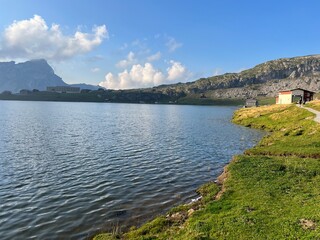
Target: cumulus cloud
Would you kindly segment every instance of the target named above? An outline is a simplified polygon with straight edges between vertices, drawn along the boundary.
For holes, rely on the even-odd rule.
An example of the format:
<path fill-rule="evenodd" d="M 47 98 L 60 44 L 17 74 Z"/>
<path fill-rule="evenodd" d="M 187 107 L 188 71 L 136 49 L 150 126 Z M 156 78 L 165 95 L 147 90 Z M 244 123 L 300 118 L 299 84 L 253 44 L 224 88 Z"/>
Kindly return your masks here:
<path fill-rule="evenodd" d="M 161 53 L 159 50 L 158 52 L 148 57 L 147 56 L 147 61 L 150 62 L 156 61 L 160 59 L 161 57 Z"/>
<path fill-rule="evenodd" d="M 157 85 L 161 83 L 165 78 L 162 72 L 154 68 L 151 63 L 146 63 L 143 65 L 137 64 L 132 66 L 131 70 L 129 72 L 127 69 L 115 76 L 111 73 L 108 73 L 105 77 L 105 81 L 100 83 L 99 85 L 106 88 L 113 89 L 121 89 L 136 88 L 140 88 Z"/>
<path fill-rule="evenodd" d="M 173 52 L 177 49 L 181 47 L 182 47 L 183 44 L 176 41 L 175 38 L 171 37 L 167 37 L 167 40 L 166 45 L 168 49 L 169 52 Z"/>
<path fill-rule="evenodd" d="M 119 61 L 116 65 L 117 67 L 122 68 L 126 68 L 130 66 L 131 66 L 137 62 L 137 59 L 135 59 L 135 55 L 131 50 L 128 54 L 126 59 Z"/>
<path fill-rule="evenodd" d="M 89 52 L 94 48 L 100 45 L 103 41 L 103 39 L 108 38 L 108 33 L 105 25 L 92 27 L 92 33 L 85 33 L 77 30 L 73 35 L 68 36 L 63 34 L 58 24 L 52 24 L 50 28 L 40 15 L 34 15 L 34 17 L 27 20 L 15 21 L 4 30 L 1 41 L 0 50 L 0 57 L 19 58 L 44 58 L 52 60 L 61 60 L 70 58 L 77 55 Z"/>
<path fill-rule="evenodd" d="M 132 66 L 130 70 L 125 70 L 121 72 L 116 75 L 109 73 L 105 76 L 105 81 L 99 83 L 99 85 L 108 89 L 120 89 L 139 88 L 150 87 L 166 83 L 170 83 L 175 82 L 181 80 L 188 80 L 191 74 L 180 62 L 170 61 L 169 64 L 172 65 L 166 69 L 168 70 L 164 73 L 160 70 L 155 68 L 152 64 L 147 62 L 143 65 L 137 64 Z"/>
<path fill-rule="evenodd" d="M 170 62 L 171 66 L 167 69 L 168 76 L 168 80 L 175 80 L 183 78 L 186 75 L 187 71 L 186 67 L 181 64 L 180 62 L 176 62 L 172 60 Z"/>

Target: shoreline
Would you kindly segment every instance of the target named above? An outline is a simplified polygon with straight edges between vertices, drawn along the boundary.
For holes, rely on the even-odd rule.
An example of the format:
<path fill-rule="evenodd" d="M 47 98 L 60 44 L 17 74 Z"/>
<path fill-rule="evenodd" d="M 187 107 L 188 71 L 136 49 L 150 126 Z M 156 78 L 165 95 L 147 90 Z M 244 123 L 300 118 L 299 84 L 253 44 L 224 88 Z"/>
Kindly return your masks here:
<path fill-rule="evenodd" d="M 189 216 L 190 217 L 194 212 L 196 208 L 198 210 L 204 204 L 201 203 L 202 199 L 208 195 L 207 188 L 218 187 L 214 195 L 210 195 L 211 199 L 219 200 L 223 194 L 225 190 L 224 183 L 228 176 L 228 172 L 227 168 L 235 159 L 234 155 L 231 160 L 223 167 L 221 172 L 214 181 L 209 181 L 202 184 L 196 189 L 194 191 L 197 195 L 197 197 L 190 200 L 189 202 L 183 203 L 171 208 L 163 213 L 157 214 L 155 216 L 145 220 L 141 223 L 136 225 L 126 226 L 123 228 L 117 226 L 113 228 L 111 234 L 116 236 L 116 238 L 110 238 L 111 239 L 118 239 L 119 234 L 123 234 L 139 228 L 153 221 L 160 216 L 165 216 L 169 220 L 178 221 L 181 223 L 185 222 Z M 105 236 L 109 240 L 109 237 L 110 231 L 104 232 L 103 228 L 100 231 L 92 234 L 85 239 L 99 240 L 101 234 L 103 235 L 102 239 L 105 239 Z M 121 228 L 120 232 L 117 231 Z"/>
<path fill-rule="evenodd" d="M 221 172 L 216 178 L 216 180 L 207 182 L 201 185 L 197 189 L 193 190 L 198 194 L 198 197 L 186 203 L 183 203 L 175 207 L 171 207 L 171 209 L 160 216 L 165 216 L 169 220 L 178 221 L 183 224 L 187 219 L 189 217 L 202 206 L 201 200 L 208 195 L 206 188 L 214 186 L 218 188 L 215 191 L 214 195 L 210 195 L 210 198 L 214 200 L 219 200 L 223 195 L 226 190 L 224 183 L 227 179 L 229 174 L 228 167 L 232 162 L 236 161 L 235 154 L 228 163 L 223 167 Z M 109 236 L 110 232 L 101 232 L 91 236 L 87 239 L 99 240 L 101 239 L 104 240 L 110 240 L 119 238 L 119 234 L 121 235 L 124 233 L 112 230 L 114 231 Z M 153 221 L 159 217 L 154 217 L 150 219 L 152 220 L 147 220 L 143 223 L 137 226 L 135 225 L 125 227 L 125 231 L 124 234 L 137 229 Z M 175 105 L 182 105 L 180 104 L 172 104 Z M 242 154 L 247 150 L 246 148 Z M 230 120 L 232 122 L 233 118 Z M 181 208 L 183 210 L 180 212 Z M 115 237 L 111 235 L 115 235 Z M 238 110 L 238 109 L 233 112 Z"/>
<path fill-rule="evenodd" d="M 204 106 L 243 106 L 244 104 L 244 100 L 242 99 L 207 99 L 210 101 L 197 101 L 197 99 L 191 99 L 191 101 L 175 102 L 168 101 L 158 102 L 151 102 L 129 101 L 107 101 L 100 99 L 91 100 L 83 99 L 74 99 L 64 98 L 66 99 L 58 98 L 30 98 L 29 100 L 28 96 L 20 96 L 16 98 L 1 98 L 1 94 L 0 96 L 0 101 L 16 101 L 31 102 L 49 102 L 82 103 L 103 103 L 126 104 L 136 104 L 159 105 L 181 105 Z"/>
<path fill-rule="evenodd" d="M 313 209 L 317 209 L 320 205 L 313 202 L 313 197 L 303 200 L 311 203 L 295 208 L 295 204 L 301 205 L 300 198 L 305 198 L 304 191 L 310 191 L 318 192 L 317 184 L 318 168 L 320 164 L 317 157 L 319 152 L 314 146 L 320 138 L 320 134 L 316 130 L 320 128 L 312 122 L 312 114 L 294 106 L 283 106 L 279 105 L 254 109 L 238 110 L 234 113 L 233 122 L 245 126 L 264 130 L 270 132 L 255 146 L 236 156 L 224 167 L 222 172 L 214 183 L 208 183 L 197 189 L 202 197 L 196 204 L 188 207 L 182 205 L 172 209 L 166 216 L 159 217 L 137 229 L 133 228 L 127 233 L 116 235 L 122 239 L 137 239 L 145 237 L 153 237 L 159 239 L 173 238 L 178 239 L 203 237 L 223 239 L 227 236 L 243 236 L 238 239 L 256 238 L 261 239 L 274 236 L 290 238 L 292 234 L 303 237 L 310 236 L 318 236 L 317 222 L 320 222 L 320 217 L 313 216 Z M 93 239 L 116 239 L 113 234 L 100 234 Z M 299 119 L 299 127 L 288 120 L 288 116 L 292 117 L 294 111 L 294 119 Z M 302 145 L 305 143 L 295 140 L 307 138 L 308 145 Z M 282 223 L 280 227 L 276 224 L 281 218 Z M 306 190 L 306 185 L 310 186 L 310 180 L 314 183 Z M 293 196 L 287 198 L 288 194 Z"/>

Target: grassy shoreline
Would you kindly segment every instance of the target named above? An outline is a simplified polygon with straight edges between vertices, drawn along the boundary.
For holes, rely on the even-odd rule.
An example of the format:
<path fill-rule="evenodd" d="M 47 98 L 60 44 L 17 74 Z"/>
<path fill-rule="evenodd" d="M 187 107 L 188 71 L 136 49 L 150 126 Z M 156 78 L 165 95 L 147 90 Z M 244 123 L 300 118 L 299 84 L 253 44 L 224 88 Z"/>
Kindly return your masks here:
<path fill-rule="evenodd" d="M 234 113 L 233 122 L 246 126 L 265 130 L 271 133 L 266 136 L 253 148 L 246 150 L 244 154 L 235 156 L 231 162 L 225 167 L 224 172 L 218 179 L 218 184 L 212 183 L 206 184 L 199 189 L 202 199 L 190 205 L 184 205 L 174 208 L 165 216 L 161 216 L 137 229 L 133 228 L 128 233 L 104 234 L 97 235 L 94 239 L 98 240 L 107 239 L 320 239 L 320 125 L 313 121 L 313 114 L 304 109 L 299 108 L 293 105 L 272 105 L 272 106 L 238 110 Z"/>

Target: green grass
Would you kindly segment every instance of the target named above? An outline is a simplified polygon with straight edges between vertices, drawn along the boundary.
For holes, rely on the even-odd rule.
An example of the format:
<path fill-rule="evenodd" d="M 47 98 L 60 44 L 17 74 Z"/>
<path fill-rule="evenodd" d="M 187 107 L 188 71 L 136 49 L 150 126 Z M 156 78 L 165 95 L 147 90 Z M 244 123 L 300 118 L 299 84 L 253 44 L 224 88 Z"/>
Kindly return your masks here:
<path fill-rule="evenodd" d="M 320 126 L 312 120 L 314 118 L 314 114 L 306 110 L 297 107 L 293 105 L 287 106 L 275 106 L 271 109 L 270 107 L 264 108 L 257 108 L 257 110 L 245 111 L 236 111 L 234 118 L 234 122 L 247 126 L 263 129 L 274 133 L 268 136 L 267 136 L 255 147 L 246 151 L 247 154 L 252 155 L 266 155 L 289 156 L 320 158 L 320 141 L 319 133 L 320 131 Z"/>
<path fill-rule="evenodd" d="M 185 97 L 179 98 L 177 102 L 179 104 L 203 105 L 215 105 L 234 106 L 242 106 L 245 104 L 245 100 L 241 99 L 214 99 L 209 97 L 207 98 L 200 98 L 200 95 L 192 94 L 194 95 L 189 95 Z M 275 104 L 275 99 L 273 96 L 272 98 L 268 97 L 259 97 L 257 98 L 259 106 Z"/>
<path fill-rule="evenodd" d="M 258 97 L 257 100 L 258 100 L 259 106 L 270 105 L 275 104 L 276 102 L 275 97 Z"/>
<path fill-rule="evenodd" d="M 320 232 L 318 228 L 314 230 L 304 230 L 300 225 L 300 219 L 307 219 L 320 224 L 320 215 L 318 210 L 320 206 L 320 192 L 319 188 L 320 172 L 320 160 L 308 159 L 273 157 L 262 157 L 238 156 L 234 162 L 229 165 L 228 169 L 231 174 L 225 186 L 227 189 L 220 200 L 211 202 L 203 209 L 199 211 L 191 217 L 182 229 L 177 232 L 173 237 L 175 239 L 284 239 L 311 238 L 320 237 Z M 158 238 L 163 238 L 160 234 Z"/>
<path fill-rule="evenodd" d="M 182 97 L 184 98 L 179 98 L 177 102 L 178 104 L 195 105 L 214 105 L 229 106 L 233 106 L 244 105 L 244 100 L 240 99 L 217 99 L 205 98 L 201 98 L 198 96 L 190 95 L 192 96 Z"/>
<path fill-rule="evenodd" d="M 306 104 L 306 107 L 309 107 L 314 109 L 320 111 L 320 100 L 317 100 L 310 102 Z"/>
<path fill-rule="evenodd" d="M 124 239 L 237 239 L 320 239 L 320 125 L 313 121 L 313 114 L 305 110 L 292 105 L 272 105 L 274 106 L 245 109 L 241 109 L 235 112 L 233 121 L 238 124 L 266 130 L 270 133 L 254 148 L 247 150 L 245 154 L 236 157 L 226 168 L 225 179 L 222 187 L 211 183 L 204 185 L 200 193 L 205 195 L 197 206 L 183 206 L 175 208 L 166 216 L 161 216 L 137 229 L 134 229 L 117 237 Z M 178 221 L 172 220 L 172 214 L 186 217 Z M 196 210 L 191 216 L 185 216 L 191 207 Z M 215 197 L 219 189 L 223 189 L 223 193 L 219 199 Z M 109 239 L 110 235 L 102 235 L 95 239 Z"/>

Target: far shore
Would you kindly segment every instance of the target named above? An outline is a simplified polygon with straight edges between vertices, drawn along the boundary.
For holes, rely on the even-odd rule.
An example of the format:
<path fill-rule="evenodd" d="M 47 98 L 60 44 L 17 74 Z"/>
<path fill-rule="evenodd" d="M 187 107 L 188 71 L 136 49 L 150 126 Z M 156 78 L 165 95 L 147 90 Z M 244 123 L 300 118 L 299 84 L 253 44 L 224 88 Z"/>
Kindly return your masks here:
<path fill-rule="evenodd" d="M 170 96 L 160 93 L 156 93 L 144 92 L 140 90 L 121 91 L 109 90 L 102 90 L 95 90 L 87 92 L 86 91 L 79 93 L 64 93 L 41 91 L 34 91 L 36 92 L 29 91 L 25 93 L 13 94 L 10 92 L 6 91 L 0 94 L 0 100 L 32 101 L 43 101 L 66 102 L 86 102 L 109 103 L 126 103 L 149 104 L 167 104 L 190 105 L 205 105 L 238 106 L 244 106 L 245 102 L 245 99 L 230 98 L 224 99 L 209 98 L 209 97 L 204 98 L 200 95 L 184 96 Z M 275 103 L 275 98 L 271 97 L 258 97 L 259 105 L 267 105 Z"/>

